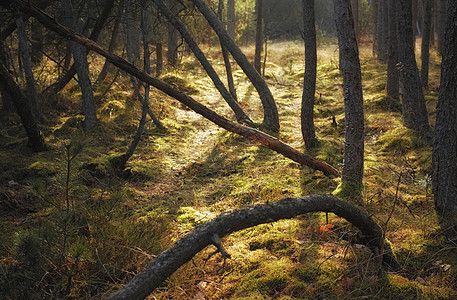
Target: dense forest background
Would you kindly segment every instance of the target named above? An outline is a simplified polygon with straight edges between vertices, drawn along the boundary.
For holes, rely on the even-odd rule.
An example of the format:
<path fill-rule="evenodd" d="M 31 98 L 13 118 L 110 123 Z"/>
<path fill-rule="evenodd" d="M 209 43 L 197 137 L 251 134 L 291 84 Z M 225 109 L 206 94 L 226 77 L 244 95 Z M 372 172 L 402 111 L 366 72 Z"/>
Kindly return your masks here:
<path fill-rule="evenodd" d="M 150 0 L 11 0 L 0 1 L 0 299 L 456 299 L 457 181 L 457 3 L 452 0 Z"/>

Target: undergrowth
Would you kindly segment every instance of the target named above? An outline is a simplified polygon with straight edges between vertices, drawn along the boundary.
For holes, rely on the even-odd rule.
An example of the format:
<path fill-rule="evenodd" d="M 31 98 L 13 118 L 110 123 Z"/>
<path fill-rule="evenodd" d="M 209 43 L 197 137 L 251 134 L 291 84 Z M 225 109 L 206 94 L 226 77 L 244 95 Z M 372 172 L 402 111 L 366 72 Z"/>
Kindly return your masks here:
<path fill-rule="evenodd" d="M 103 99 L 99 99 L 99 126 L 94 130 L 81 136 L 82 117 L 78 110 L 78 86 L 71 83 L 46 109 L 50 118 L 42 127 L 51 150 L 35 155 L 28 150 L 24 131 L 15 115 L 2 115 L 0 119 L 0 204 L 1 210 L 0 297 L 15 299 L 70 298 L 97 299 L 108 295 L 128 281 L 158 254 L 196 226 L 226 211 L 258 203 L 269 203 L 285 197 L 334 192 L 340 182 L 303 167 L 260 145 L 223 130 L 171 99 L 156 91 L 151 92 L 151 107 L 167 129 L 163 132 L 148 122 L 139 146 L 122 174 L 113 169 L 112 162 L 126 151 L 138 124 L 141 107 L 135 100 L 128 78 L 121 76 Z M 449 247 L 439 238 L 431 193 L 431 147 L 402 126 L 399 100 L 385 97 L 386 66 L 372 57 L 368 47 L 362 46 L 361 54 L 365 107 L 365 173 L 361 204 L 382 227 L 401 265 L 395 272 L 378 272 L 367 248 L 350 242 L 354 228 L 333 214 L 317 213 L 247 229 L 228 236 L 223 242 L 232 259 L 224 261 L 219 254 L 211 255 L 214 249 L 206 249 L 172 275 L 151 297 L 159 299 L 456 299 L 455 247 Z M 318 145 L 310 154 L 341 169 L 344 149 L 344 109 L 336 45 L 329 43 L 319 50 L 319 60 L 315 110 Z M 303 152 L 299 119 L 303 72 L 303 44 L 282 42 L 270 44 L 265 77 L 277 102 L 281 123 L 280 139 Z M 163 75 L 162 79 L 185 91 L 222 115 L 234 118 L 193 57 L 183 57 L 181 66 Z M 255 122 L 261 123 L 261 105 L 255 90 L 239 69 L 234 68 L 234 79 L 242 106 Z M 427 103 L 432 121 L 435 113 L 439 68 L 436 56 L 432 55 L 430 90 L 426 91 Z M 209 51 L 212 61 L 222 61 L 218 51 Z M 74 145 L 80 145 L 80 149 L 67 156 Z M 216 69 L 223 75 L 223 64 L 215 64 Z M 107 86 L 100 85 L 96 90 L 99 95 Z M 92 66 L 96 68 L 102 64 L 94 59 Z"/>

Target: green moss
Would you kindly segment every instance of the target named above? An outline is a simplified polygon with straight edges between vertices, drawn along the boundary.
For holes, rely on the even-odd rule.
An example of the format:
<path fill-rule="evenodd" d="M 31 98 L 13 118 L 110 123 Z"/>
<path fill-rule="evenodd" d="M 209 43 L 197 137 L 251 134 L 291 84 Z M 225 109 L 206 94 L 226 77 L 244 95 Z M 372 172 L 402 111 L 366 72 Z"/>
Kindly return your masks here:
<path fill-rule="evenodd" d="M 377 142 L 377 144 L 381 145 L 380 151 L 386 152 L 393 151 L 402 151 L 403 153 L 409 151 L 413 146 L 413 137 L 414 131 L 410 130 L 405 127 L 400 127 L 388 131 L 383 135 L 381 137 Z"/>
<path fill-rule="evenodd" d="M 69 137 L 74 133 L 79 130 L 83 127 L 84 116 L 81 115 L 78 115 L 67 118 L 63 124 L 54 131 L 54 135 L 58 137 Z"/>
<path fill-rule="evenodd" d="M 188 94 L 193 95 L 197 94 L 199 93 L 198 89 L 195 88 L 193 84 L 189 83 L 187 80 L 176 74 L 168 73 L 161 76 L 160 79 L 173 86 L 179 90 Z"/>
<path fill-rule="evenodd" d="M 332 193 L 334 195 L 341 198 L 346 200 L 351 201 L 358 203 L 361 201 L 361 196 L 363 187 L 358 181 L 349 179 L 348 180 L 342 181 Z"/>

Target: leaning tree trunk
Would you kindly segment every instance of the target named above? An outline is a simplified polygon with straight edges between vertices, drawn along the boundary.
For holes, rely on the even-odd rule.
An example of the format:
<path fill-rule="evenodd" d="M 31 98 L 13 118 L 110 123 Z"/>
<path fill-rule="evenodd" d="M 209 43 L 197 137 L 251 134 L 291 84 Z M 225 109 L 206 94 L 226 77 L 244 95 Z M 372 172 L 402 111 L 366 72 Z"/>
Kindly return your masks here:
<path fill-rule="evenodd" d="M 398 64 L 398 50 L 397 27 L 397 21 L 396 0 L 388 0 L 388 12 L 389 16 L 388 21 L 389 36 L 388 41 L 387 81 L 386 87 L 388 96 L 397 99 L 399 96 L 399 72 L 397 64 Z"/>
<path fill-rule="evenodd" d="M 256 0 L 255 10 L 256 12 L 256 29 L 255 46 L 254 67 L 259 74 L 261 74 L 261 53 L 263 49 L 263 26 L 262 22 L 263 16 L 262 18 L 263 12 L 263 0 Z"/>
<path fill-rule="evenodd" d="M 114 53 L 114 51 L 118 43 L 118 38 L 120 27 L 121 21 L 121 17 L 124 6 L 124 0 L 121 0 L 119 4 L 118 5 L 118 10 L 117 14 L 115 18 L 114 24 L 111 35 L 110 42 L 108 47 L 108 51 L 112 53 Z M 101 71 L 96 81 L 96 83 L 101 83 L 105 81 L 107 75 L 110 71 L 111 67 L 111 65 L 108 60 L 105 60 L 105 62 Z"/>
<path fill-rule="evenodd" d="M 205 3 L 203 0 L 192 0 L 192 1 L 203 15 L 218 36 L 221 42 L 231 54 L 256 89 L 262 102 L 264 114 L 263 124 L 266 129 L 275 132 L 279 132 L 280 127 L 277 107 L 272 94 L 266 83 L 250 63 L 246 57 L 230 37 L 224 27 L 220 22 L 217 16 L 213 12 Z"/>
<path fill-rule="evenodd" d="M 28 138 L 29 144 L 33 151 L 38 152 L 47 150 L 44 139 L 37 125 L 36 119 L 31 107 L 30 102 L 22 92 L 19 86 L 14 81 L 5 65 L 6 61 L 3 61 L 4 53 L 3 48 L 0 44 L 0 85 L 3 91 L 4 89 L 11 97 L 11 99 L 14 103 L 17 112 L 20 117 Z"/>
<path fill-rule="evenodd" d="M 22 14 L 19 12 L 16 20 L 19 45 L 19 50 L 25 75 L 27 89 L 27 93 L 33 113 L 37 122 L 40 123 L 43 121 L 43 117 L 38 100 L 38 96 L 34 77 L 32 68 L 32 64 L 28 42 L 28 40 L 24 25 Z"/>
<path fill-rule="evenodd" d="M 75 63 L 68 68 L 70 62 L 71 54 L 71 42 L 68 48 L 68 55 L 66 55 L 65 64 L 64 63 L 65 69 L 68 69 L 64 76 L 48 87 L 44 91 L 45 95 L 55 95 L 67 85 L 75 75 L 77 71 Z M 89 38 L 97 42 L 98 36 L 99 36 L 114 5 L 115 0 L 109 0 L 105 2 L 105 6 L 90 35 Z"/>
<path fill-rule="evenodd" d="M 398 30 L 400 74 L 402 101 L 402 112 L 405 126 L 422 134 L 426 133 L 429 129 L 428 118 L 422 84 L 420 78 L 416 62 L 413 41 L 413 36 L 411 16 L 411 0 L 397 0 L 397 30 Z"/>
<path fill-rule="evenodd" d="M 229 54 L 229 53 L 223 44 L 221 42 L 221 51 L 223 55 L 224 62 L 226 70 L 228 88 L 230 93 L 235 101 L 237 101 L 237 97 L 236 90 L 234 83 Z M 224 0 L 219 0 L 218 11 L 218 16 L 221 22 L 223 22 L 223 18 Z"/>
<path fill-rule="evenodd" d="M 297 150 L 282 142 L 278 139 L 260 131 L 228 120 L 195 100 L 189 96 L 177 90 L 170 85 L 139 70 L 134 66 L 118 56 L 108 52 L 93 41 L 59 24 L 52 18 L 38 9 L 21 0 L 12 0 L 20 10 L 27 14 L 31 15 L 39 21 L 46 27 L 54 31 L 62 36 L 77 42 L 89 49 L 94 51 L 108 59 L 114 65 L 144 82 L 153 86 L 180 102 L 217 125 L 231 132 L 238 134 L 251 140 L 256 141 L 276 152 L 281 154 L 289 158 L 298 163 L 323 172 L 326 176 L 334 176 L 338 175 L 338 170 L 324 162 L 313 158 Z M 6 0 L 0 0 L 0 4 Z"/>
<path fill-rule="evenodd" d="M 305 69 L 301 108 L 301 129 L 306 148 L 310 149 L 317 145 L 317 141 L 315 136 L 314 119 L 314 107 L 316 83 L 317 61 L 316 31 L 315 26 L 314 0 L 302 0 L 303 10 L 303 16 L 304 26 L 303 37 L 305 45 Z"/>
<path fill-rule="evenodd" d="M 358 198 L 362 188 L 363 176 L 364 154 L 364 121 L 363 98 L 361 78 L 361 71 L 358 48 L 353 25 L 352 13 L 350 7 L 349 0 L 334 0 L 334 6 L 340 56 L 340 66 L 343 76 L 344 101 L 345 107 L 345 135 L 344 162 L 342 176 L 342 185 L 343 189 L 347 188 L 354 189 L 350 193 Z"/>
<path fill-rule="evenodd" d="M 125 299 L 144 299 L 159 286 L 182 265 L 189 261 L 198 253 L 208 246 L 213 244 L 227 256 L 220 239 L 225 236 L 237 231 L 262 224 L 274 222 L 283 219 L 289 219 L 305 213 L 314 212 L 331 212 L 347 220 L 360 230 L 364 240 L 357 240 L 358 243 L 367 245 L 376 257 L 380 260 L 388 256 L 383 254 L 384 244 L 382 230 L 365 211 L 349 203 L 331 195 L 312 195 L 298 198 L 286 198 L 271 204 L 261 204 L 221 215 L 212 220 L 201 225 L 187 235 L 176 242 L 172 247 L 158 255 L 143 271 L 139 273 L 125 286 L 119 291 L 108 298 L 112 300 Z"/>
<path fill-rule="evenodd" d="M 424 88 L 428 88 L 429 67 L 430 49 L 431 24 L 432 13 L 433 7 L 433 0 L 424 0 L 424 24 L 422 40 L 421 55 L 421 77 L 422 83 Z"/>
<path fill-rule="evenodd" d="M 96 126 L 97 118 L 96 110 L 92 86 L 90 80 L 86 52 L 84 48 L 76 42 L 72 42 L 71 45 L 76 71 L 77 72 L 82 95 L 82 111 L 85 117 L 84 122 L 84 130 L 90 130 Z M 70 28 L 76 28 L 76 25 L 70 0 L 61 0 L 62 7 L 67 25 Z"/>
<path fill-rule="evenodd" d="M 457 119 L 457 57 L 455 52 L 457 48 L 457 1 L 448 1 L 448 17 L 443 48 L 443 58 L 441 66 L 441 80 L 438 100 L 436 120 L 434 149 L 433 150 L 433 190 L 435 202 L 435 208 L 442 228 L 445 234 L 455 242 L 457 235 L 457 224 L 456 220 L 457 212 Z"/>
<path fill-rule="evenodd" d="M 157 6 L 161 12 L 167 19 L 172 26 L 177 29 L 180 34 L 184 39 L 196 57 L 199 61 L 217 89 L 227 103 L 235 114 L 237 121 L 251 125 L 254 124 L 253 123 L 227 89 L 210 63 L 206 57 L 192 37 L 183 24 L 172 12 L 165 4 L 162 0 L 152 0 Z"/>

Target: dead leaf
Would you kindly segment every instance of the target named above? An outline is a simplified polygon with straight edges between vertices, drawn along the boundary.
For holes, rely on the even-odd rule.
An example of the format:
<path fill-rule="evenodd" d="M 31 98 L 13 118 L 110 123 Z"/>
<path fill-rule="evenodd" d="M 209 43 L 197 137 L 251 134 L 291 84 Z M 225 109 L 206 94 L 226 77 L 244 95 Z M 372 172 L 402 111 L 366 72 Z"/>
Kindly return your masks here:
<path fill-rule="evenodd" d="M 201 300 L 206 300 L 206 299 L 203 293 L 199 292 L 194 296 L 194 299 Z"/>

